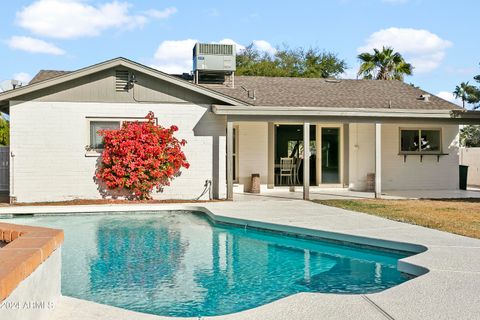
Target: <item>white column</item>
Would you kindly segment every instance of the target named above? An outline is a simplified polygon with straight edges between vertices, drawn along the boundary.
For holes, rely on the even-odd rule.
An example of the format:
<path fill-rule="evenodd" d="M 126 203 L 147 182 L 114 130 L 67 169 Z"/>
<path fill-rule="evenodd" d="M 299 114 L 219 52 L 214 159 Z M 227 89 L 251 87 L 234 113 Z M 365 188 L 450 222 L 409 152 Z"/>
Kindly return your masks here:
<path fill-rule="evenodd" d="M 309 146 L 310 140 L 310 125 L 309 121 L 304 123 L 303 134 L 303 189 L 303 199 L 305 200 L 309 200 L 309 194 L 310 162 L 310 150 Z"/>
<path fill-rule="evenodd" d="M 348 123 L 344 123 L 343 126 L 343 148 L 342 153 L 343 153 L 342 157 L 341 157 L 343 161 L 342 166 L 343 170 L 341 171 L 343 172 L 342 177 L 342 185 L 345 189 L 349 187 L 349 173 L 350 175 L 349 167 L 350 151 L 349 147 L 350 141 L 350 124 Z"/>
<path fill-rule="evenodd" d="M 227 131 L 226 135 L 227 143 L 227 200 L 233 200 L 233 137 L 233 122 L 229 121 L 227 121 Z"/>
<path fill-rule="evenodd" d="M 375 123 L 375 198 L 380 198 L 381 196 L 381 174 L 382 176 L 381 167 L 381 130 L 382 128 L 381 123 Z"/>
<path fill-rule="evenodd" d="M 275 154 L 274 156 L 275 148 L 275 130 L 274 123 L 269 121 L 268 126 L 268 168 L 267 187 L 268 189 L 272 189 L 274 188 L 275 178 Z"/>
<path fill-rule="evenodd" d="M 322 149 L 322 129 L 321 125 L 317 123 L 316 126 L 316 150 L 319 150 L 316 155 L 316 179 L 317 185 L 321 185 L 322 183 L 322 152 L 320 152 Z"/>

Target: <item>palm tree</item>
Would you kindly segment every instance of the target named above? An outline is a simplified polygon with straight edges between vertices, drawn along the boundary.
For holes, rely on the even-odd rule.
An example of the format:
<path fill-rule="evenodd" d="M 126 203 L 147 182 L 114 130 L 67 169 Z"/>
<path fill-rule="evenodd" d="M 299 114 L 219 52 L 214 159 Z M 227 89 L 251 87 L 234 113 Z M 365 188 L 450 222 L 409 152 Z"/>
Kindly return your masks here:
<path fill-rule="evenodd" d="M 412 75 L 413 67 L 411 64 L 406 62 L 400 53 L 396 52 L 390 47 L 383 47 L 381 51 L 378 49 L 374 49 L 374 53 L 362 53 L 357 56 L 361 63 L 358 73 L 358 76 L 362 76 L 366 79 L 387 80 L 399 80 L 403 81 L 404 75 Z"/>
<path fill-rule="evenodd" d="M 462 82 L 461 84 L 456 86 L 455 90 L 453 92 L 455 98 L 459 98 L 462 100 L 463 108 L 465 108 L 465 102 L 471 103 L 475 103 L 479 102 L 480 98 L 479 94 L 480 90 L 478 89 L 474 86 L 469 84 L 469 82 Z"/>

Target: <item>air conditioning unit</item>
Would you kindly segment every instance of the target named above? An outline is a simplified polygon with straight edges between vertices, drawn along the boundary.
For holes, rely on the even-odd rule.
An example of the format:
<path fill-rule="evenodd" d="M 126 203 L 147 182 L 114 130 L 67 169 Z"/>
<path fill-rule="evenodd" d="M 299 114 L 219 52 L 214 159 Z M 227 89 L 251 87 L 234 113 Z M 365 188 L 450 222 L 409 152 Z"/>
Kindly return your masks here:
<path fill-rule="evenodd" d="M 230 73 L 236 71 L 236 56 L 235 45 L 227 44 L 214 44 L 196 43 L 193 49 L 193 72 L 201 71 L 205 71 L 225 73 Z"/>

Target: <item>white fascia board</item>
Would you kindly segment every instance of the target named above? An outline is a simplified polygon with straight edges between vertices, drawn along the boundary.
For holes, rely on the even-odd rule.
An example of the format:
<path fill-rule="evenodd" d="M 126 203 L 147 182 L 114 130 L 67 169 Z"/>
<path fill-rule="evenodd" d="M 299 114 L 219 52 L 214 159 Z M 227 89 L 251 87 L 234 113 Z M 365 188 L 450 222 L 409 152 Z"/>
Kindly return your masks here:
<path fill-rule="evenodd" d="M 212 109 L 215 114 L 222 115 L 245 115 L 252 116 L 259 115 L 266 116 L 270 115 L 275 116 L 314 116 L 337 117 L 374 117 L 397 118 L 441 118 L 445 119 L 452 118 L 452 110 L 427 110 L 405 109 L 388 109 L 358 108 L 354 109 L 348 108 L 332 108 L 310 107 L 296 107 L 274 106 L 235 106 L 213 105 Z"/>

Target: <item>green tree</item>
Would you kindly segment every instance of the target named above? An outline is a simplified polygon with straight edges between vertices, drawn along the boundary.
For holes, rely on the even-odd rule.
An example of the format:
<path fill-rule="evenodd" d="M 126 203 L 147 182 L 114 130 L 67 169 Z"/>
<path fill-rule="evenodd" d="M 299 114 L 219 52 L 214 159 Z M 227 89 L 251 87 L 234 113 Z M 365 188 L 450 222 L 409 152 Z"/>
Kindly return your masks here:
<path fill-rule="evenodd" d="M 467 147 L 480 147 L 480 125 L 465 125 L 460 131 L 460 142 L 462 146 Z"/>
<path fill-rule="evenodd" d="M 477 109 L 480 108 L 480 87 L 475 87 L 475 89 L 473 95 L 471 95 L 470 99 L 470 103 L 473 104 L 474 104 L 473 109 Z M 480 83 L 480 74 L 475 76 L 474 75 L 474 80 L 479 83 Z"/>
<path fill-rule="evenodd" d="M 9 121 L 4 118 L 3 115 L 0 115 L 0 145 L 5 146 L 9 145 Z"/>
<path fill-rule="evenodd" d="M 317 48 L 311 48 L 307 50 L 301 48 L 291 49 L 285 46 L 272 55 L 260 52 L 252 44 L 248 46 L 237 55 L 237 75 L 280 77 L 298 77 L 321 78 L 336 77 L 343 73 L 347 67 L 346 62 L 333 53 L 322 51 Z"/>
<path fill-rule="evenodd" d="M 321 52 L 317 49 L 310 49 L 305 52 L 302 52 L 303 62 L 304 60 L 303 76 L 308 77 L 319 77 L 323 78 L 336 77 L 343 73 L 347 67 L 346 62 L 338 58 L 336 54 L 329 52 Z"/>
<path fill-rule="evenodd" d="M 465 104 L 466 102 L 470 103 L 474 103 L 478 102 L 479 98 L 478 93 L 478 89 L 474 86 L 469 84 L 469 82 L 462 82 L 461 84 L 456 86 L 455 91 L 454 89 L 453 93 L 456 99 L 460 98 L 462 101 L 463 108 L 465 109 Z"/>
<path fill-rule="evenodd" d="M 380 50 L 375 48 L 373 54 L 367 52 L 359 54 L 358 57 L 361 63 L 357 76 L 361 76 L 366 79 L 387 80 L 399 80 L 403 81 L 405 75 L 412 75 L 413 71 L 413 67 L 411 64 L 406 62 L 400 53 L 394 51 L 394 49 L 390 47 L 384 47 Z"/>

